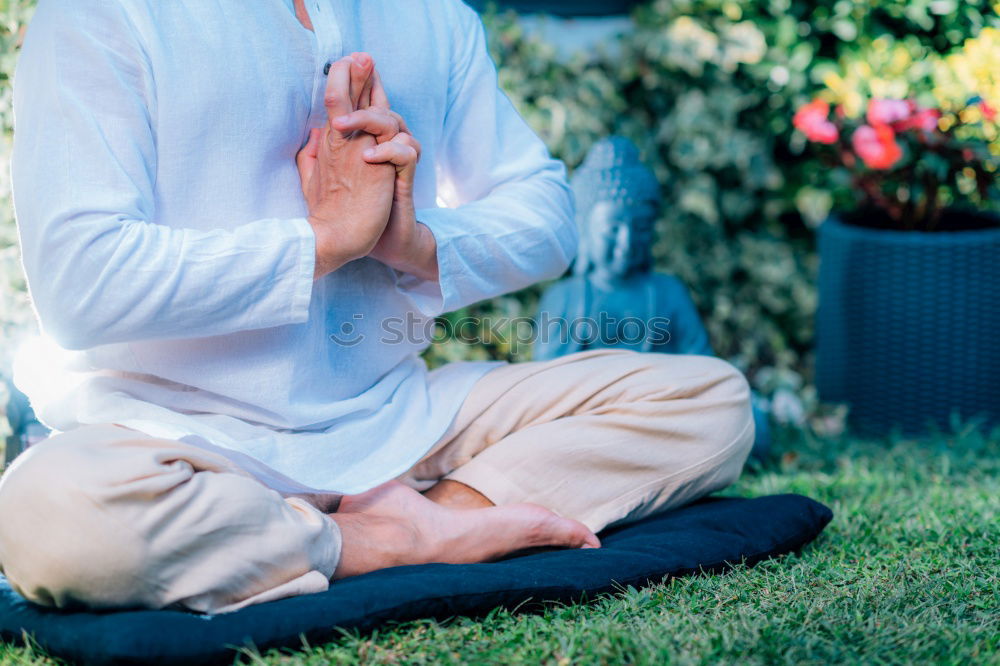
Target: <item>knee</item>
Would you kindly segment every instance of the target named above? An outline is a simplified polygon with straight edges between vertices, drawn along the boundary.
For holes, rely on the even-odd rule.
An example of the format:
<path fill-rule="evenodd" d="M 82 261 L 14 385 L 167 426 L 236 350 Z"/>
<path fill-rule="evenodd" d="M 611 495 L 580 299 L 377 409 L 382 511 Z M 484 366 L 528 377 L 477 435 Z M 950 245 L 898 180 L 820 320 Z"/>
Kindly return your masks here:
<path fill-rule="evenodd" d="M 711 395 L 717 399 L 730 400 L 736 405 L 743 405 L 749 409 L 750 391 L 749 383 L 743 373 L 730 362 L 716 357 L 706 356 L 691 357 L 696 359 L 698 370 L 702 378 L 703 393 Z"/>
<path fill-rule="evenodd" d="M 703 402 L 706 406 L 731 411 L 735 417 L 750 417 L 751 392 L 749 383 L 744 374 L 730 362 L 713 356 L 697 355 L 643 354 L 644 360 L 657 375 L 657 384 L 670 388 L 666 398 L 683 398 Z"/>
<path fill-rule="evenodd" d="M 676 419 L 684 419 L 691 431 L 692 441 L 697 443 L 700 456 L 736 461 L 734 465 L 722 465 L 726 469 L 736 467 L 736 477 L 752 447 L 754 436 L 754 423 L 749 382 L 741 371 L 730 363 L 717 357 L 697 355 L 659 355 L 656 361 L 661 384 L 672 387 L 664 397 L 671 403 L 676 399 L 682 400 L 671 413 L 673 422 L 669 425 L 672 430 L 677 427 Z"/>
<path fill-rule="evenodd" d="M 135 533 L 102 503 L 100 490 L 93 486 L 95 462 L 86 457 L 88 446 L 65 433 L 36 444 L 18 458 L 0 479 L 0 568 L 14 589 L 30 600 L 43 605 L 62 607 L 85 605 L 97 607 L 142 605 L 145 591 L 139 583 L 144 546 Z"/>
<path fill-rule="evenodd" d="M 727 361 L 713 357 L 705 357 L 704 367 L 705 383 L 701 396 L 712 415 L 713 427 L 720 433 L 719 441 L 720 445 L 731 444 L 734 456 L 744 459 L 752 446 L 754 434 L 754 424 L 750 385 L 744 373 Z"/>
<path fill-rule="evenodd" d="M 707 426 L 710 430 L 708 439 L 712 453 L 716 458 L 716 470 L 715 489 L 726 487 L 737 480 L 752 449 L 755 435 L 755 424 L 752 407 L 750 385 L 744 374 L 729 362 L 713 357 L 705 364 L 706 384 L 700 399 L 705 402 Z"/>

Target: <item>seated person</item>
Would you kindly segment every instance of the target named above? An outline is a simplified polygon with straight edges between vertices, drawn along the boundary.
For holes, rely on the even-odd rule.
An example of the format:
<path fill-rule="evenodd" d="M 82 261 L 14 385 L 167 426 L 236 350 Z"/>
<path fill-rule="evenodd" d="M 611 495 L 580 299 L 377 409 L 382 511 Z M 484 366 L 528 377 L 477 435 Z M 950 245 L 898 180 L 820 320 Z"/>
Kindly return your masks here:
<path fill-rule="evenodd" d="M 15 88 L 14 194 L 25 269 L 42 330 L 59 348 L 21 358 L 16 378 L 54 435 L 28 448 L 0 480 L 0 565 L 12 585 L 31 601 L 52 606 L 179 608 L 211 613 L 327 588 L 331 580 L 398 564 L 486 561 L 529 547 L 597 548 L 600 529 L 677 507 L 735 481 L 754 439 L 747 382 L 733 367 L 717 358 L 598 349 L 538 363 L 460 362 L 429 372 L 420 356 L 429 341 L 408 333 L 439 314 L 558 276 L 574 257 L 577 239 L 565 173 L 499 90 L 478 15 L 457 0 L 422 2 L 295 0 L 261 3 L 40 0 L 19 58 Z"/>

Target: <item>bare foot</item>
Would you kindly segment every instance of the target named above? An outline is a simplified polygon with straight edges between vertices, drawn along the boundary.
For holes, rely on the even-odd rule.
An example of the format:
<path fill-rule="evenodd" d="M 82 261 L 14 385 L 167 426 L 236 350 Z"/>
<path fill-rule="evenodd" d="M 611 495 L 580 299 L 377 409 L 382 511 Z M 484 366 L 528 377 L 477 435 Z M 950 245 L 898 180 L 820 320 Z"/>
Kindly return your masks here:
<path fill-rule="evenodd" d="M 485 508 L 495 504 L 479 492 L 465 484 L 454 480 L 444 479 L 422 493 L 425 497 L 441 505 L 453 508 Z"/>
<path fill-rule="evenodd" d="M 343 496 L 339 511 L 329 515 L 340 527 L 343 539 L 342 554 L 333 578 L 342 578 L 392 566 L 435 562 L 464 563 L 490 561 L 515 551 L 542 546 L 573 548 L 599 548 L 600 543 L 596 536 L 580 522 L 562 517 L 538 505 L 518 504 L 475 509 L 457 509 L 439 505 L 397 481 L 391 481 L 362 494 Z"/>

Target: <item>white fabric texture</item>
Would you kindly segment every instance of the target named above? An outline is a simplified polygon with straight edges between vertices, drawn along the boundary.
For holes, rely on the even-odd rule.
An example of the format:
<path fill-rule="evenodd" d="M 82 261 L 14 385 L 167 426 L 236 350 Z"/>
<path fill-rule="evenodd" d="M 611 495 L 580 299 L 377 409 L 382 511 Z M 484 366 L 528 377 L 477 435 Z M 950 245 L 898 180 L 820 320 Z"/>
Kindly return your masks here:
<path fill-rule="evenodd" d="M 192 436 L 250 456 L 310 489 L 357 493 L 408 470 L 445 431 L 474 382 L 495 364 L 463 361 L 429 373 L 419 354 L 430 341 L 396 334 L 408 327 L 420 331 L 430 317 L 561 274 L 573 257 L 577 236 L 565 173 L 499 89 L 479 17 L 459 0 L 305 0 L 315 32 L 309 31 L 295 18 L 292 0 L 173 0 L 40 0 L 23 45 L 14 80 L 15 141 L 12 168 L 15 208 L 29 288 L 46 340 L 18 357 L 15 377 L 45 423 L 60 431 L 86 424 L 114 422 L 162 437 Z M 294 160 L 311 128 L 325 124 L 323 65 L 353 51 L 371 52 L 392 103 L 424 148 L 415 183 L 416 214 L 436 235 L 441 278 L 435 283 L 397 272 L 372 259 L 357 260 L 314 283 L 314 242 Z"/>

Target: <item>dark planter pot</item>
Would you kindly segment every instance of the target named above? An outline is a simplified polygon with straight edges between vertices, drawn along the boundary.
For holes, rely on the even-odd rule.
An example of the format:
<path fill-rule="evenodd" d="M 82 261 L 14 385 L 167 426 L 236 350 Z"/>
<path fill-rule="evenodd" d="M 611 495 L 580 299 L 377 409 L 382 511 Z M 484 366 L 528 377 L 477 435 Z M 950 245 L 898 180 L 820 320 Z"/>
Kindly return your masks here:
<path fill-rule="evenodd" d="M 926 431 L 928 427 L 949 428 L 953 413 L 964 419 L 982 417 L 991 425 L 1000 424 L 1000 228 L 950 232 L 919 232 L 880 230 L 851 226 L 831 217 L 819 230 L 820 261 L 816 380 L 821 400 L 850 404 L 851 426 L 860 431 L 879 435 L 895 428 L 910 434 Z"/>

